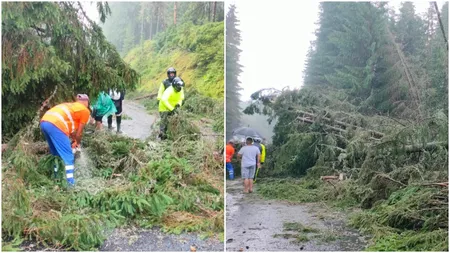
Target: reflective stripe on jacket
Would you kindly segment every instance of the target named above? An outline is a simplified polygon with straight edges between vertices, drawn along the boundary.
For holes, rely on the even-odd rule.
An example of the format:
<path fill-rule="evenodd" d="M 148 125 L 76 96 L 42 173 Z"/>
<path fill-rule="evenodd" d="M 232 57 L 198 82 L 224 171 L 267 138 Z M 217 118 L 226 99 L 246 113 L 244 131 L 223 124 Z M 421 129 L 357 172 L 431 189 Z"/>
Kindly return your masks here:
<path fill-rule="evenodd" d="M 65 103 L 57 105 L 52 108 L 45 113 L 41 120 L 49 122 L 53 124 L 62 131 L 68 136 L 77 130 L 80 123 L 87 124 L 89 120 L 90 113 L 89 109 L 82 104 L 78 102 L 72 103 Z"/>

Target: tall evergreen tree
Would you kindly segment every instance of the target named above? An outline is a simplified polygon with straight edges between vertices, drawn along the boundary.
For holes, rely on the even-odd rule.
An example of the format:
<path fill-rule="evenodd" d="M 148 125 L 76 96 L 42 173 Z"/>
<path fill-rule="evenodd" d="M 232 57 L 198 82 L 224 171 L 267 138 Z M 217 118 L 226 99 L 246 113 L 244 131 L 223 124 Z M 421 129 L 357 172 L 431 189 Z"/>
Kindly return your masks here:
<path fill-rule="evenodd" d="M 345 89 L 351 94 L 356 101 L 363 101 L 369 96 L 372 88 L 374 78 L 376 74 L 376 68 L 379 57 L 380 49 L 383 44 L 383 35 L 384 29 L 382 19 L 384 13 L 384 9 L 378 8 L 370 3 L 352 3 L 348 2 L 338 3 L 333 3 L 321 3 L 320 24 L 320 29 L 316 32 L 317 38 L 314 44 L 314 48 L 310 53 L 305 72 L 305 85 L 322 85 Z"/>
<path fill-rule="evenodd" d="M 114 44 L 121 54 L 124 55 L 142 42 L 142 38 L 145 40 L 150 39 L 154 39 L 155 35 L 166 30 L 168 28 L 175 25 L 175 20 L 178 25 L 182 23 L 192 23 L 196 25 L 201 25 L 210 22 L 220 22 L 224 20 L 224 3 L 218 1 L 215 6 L 213 2 L 177 2 L 176 5 L 172 2 L 111 2 L 111 15 L 102 26 L 109 41 Z M 214 6 L 216 14 L 214 20 L 211 19 L 214 15 Z"/>
<path fill-rule="evenodd" d="M 131 90 L 137 84 L 138 74 L 123 61 L 113 45 L 107 42 L 100 27 L 88 18 L 80 3 L 66 2 L 2 2 L 2 134 L 11 136 L 24 126 L 30 124 L 42 102 L 55 92 L 53 102 L 71 101 L 76 93 L 87 93 L 92 96 L 97 95 L 99 91 L 107 89 L 112 83 Z M 107 11 L 107 7 L 98 9 Z M 100 13 L 102 17 L 106 13 Z"/>
<path fill-rule="evenodd" d="M 429 27 L 426 35 L 430 38 L 426 48 L 426 57 L 424 62 L 423 60 L 423 67 L 426 71 L 428 79 L 426 97 L 427 109 L 431 112 L 438 110 L 444 110 L 448 115 L 448 53 L 443 35 L 440 26 L 435 8 L 432 5 L 428 12 L 432 12 L 429 17 L 428 23 L 433 23 L 436 27 Z M 446 36 L 448 36 L 448 1 L 440 11 L 440 14 Z"/>
<path fill-rule="evenodd" d="M 401 44 L 403 52 L 408 56 L 417 54 L 423 51 L 426 37 L 424 35 L 425 31 L 426 33 L 425 23 L 419 16 L 415 14 L 415 8 L 413 2 L 402 2 L 401 9 L 400 7 L 399 12 L 398 22 L 396 23 L 395 30 L 397 41 Z"/>
<path fill-rule="evenodd" d="M 239 56 L 241 52 L 240 45 L 241 38 L 240 31 L 237 27 L 239 25 L 239 21 L 236 15 L 236 5 L 231 5 L 228 11 L 226 21 L 226 129 L 226 134 L 227 138 L 231 137 L 232 130 L 239 126 L 241 118 L 240 98 L 239 93 L 241 89 L 240 85 L 239 76 L 242 71 L 242 65 L 239 64 Z"/>

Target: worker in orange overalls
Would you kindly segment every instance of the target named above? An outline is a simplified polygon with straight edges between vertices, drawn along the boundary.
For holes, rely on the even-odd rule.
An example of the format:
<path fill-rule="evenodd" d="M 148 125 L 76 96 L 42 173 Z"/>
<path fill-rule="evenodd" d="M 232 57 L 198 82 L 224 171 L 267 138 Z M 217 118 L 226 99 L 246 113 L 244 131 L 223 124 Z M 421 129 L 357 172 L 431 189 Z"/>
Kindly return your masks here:
<path fill-rule="evenodd" d="M 232 180 L 234 179 L 234 169 L 231 162 L 232 160 L 232 158 L 235 152 L 234 146 L 234 142 L 231 140 L 227 142 L 226 149 L 226 168 L 228 172 L 229 176 L 229 179 Z"/>
<path fill-rule="evenodd" d="M 50 151 L 52 155 L 59 156 L 64 162 L 67 181 L 71 187 L 75 184 L 74 175 L 74 162 L 75 158 L 73 153 L 72 148 L 77 148 L 81 142 L 82 133 L 84 127 L 88 122 L 90 118 L 89 101 L 89 97 L 85 94 L 77 94 L 77 102 L 60 104 L 52 108 L 45 113 L 40 122 L 40 127 L 49 145 Z M 56 174 L 58 169 L 56 164 L 54 168 Z M 71 145 L 70 137 L 75 142 Z"/>

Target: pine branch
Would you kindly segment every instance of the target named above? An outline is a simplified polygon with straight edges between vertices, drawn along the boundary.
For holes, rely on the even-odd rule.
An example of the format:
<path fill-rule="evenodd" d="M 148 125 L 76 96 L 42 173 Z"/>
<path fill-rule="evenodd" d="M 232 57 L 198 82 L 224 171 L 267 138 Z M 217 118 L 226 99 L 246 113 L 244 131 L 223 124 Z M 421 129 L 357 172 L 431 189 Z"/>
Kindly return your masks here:
<path fill-rule="evenodd" d="M 423 118 L 422 117 L 422 113 L 420 105 L 421 104 L 417 89 L 416 84 L 412 76 L 408 66 L 404 55 L 398 44 L 397 42 L 396 44 L 395 38 L 390 29 L 386 21 L 385 23 L 385 27 L 392 44 L 393 44 L 400 59 L 410 88 L 410 92 L 418 112 L 419 119 Z"/>
<path fill-rule="evenodd" d="M 43 102 L 41 108 L 40 106 L 39 112 L 40 112 L 45 108 L 43 107 L 47 106 L 50 101 L 55 95 L 57 91 L 58 87 L 59 86 L 55 86 L 55 88 L 52 94 Z"/>

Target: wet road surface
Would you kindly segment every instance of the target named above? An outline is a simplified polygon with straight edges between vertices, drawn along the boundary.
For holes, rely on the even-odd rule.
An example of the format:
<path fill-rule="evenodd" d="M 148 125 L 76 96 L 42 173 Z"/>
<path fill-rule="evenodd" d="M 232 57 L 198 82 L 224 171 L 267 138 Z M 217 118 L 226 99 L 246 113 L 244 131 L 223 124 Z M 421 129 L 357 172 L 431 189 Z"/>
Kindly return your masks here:
<path fill-rule="evenodd" d="M 243 194 L 242 179 L 231 180 L 227 180 L 226 211 L 226 251 L 233 251 L 355 251 L 362 251 L 366 244 L 365 239 L 355 230 L 348 228 L 345 224 L 345 219 L 342 213 L 332 211 L 321 203 L 293 204 L 288 202 L 275 200 L 265 200 L 257 194 L 257 183 L 252 194 Z M 285 230 L 288 225 L 304 227 L 304 231 Z"/>

